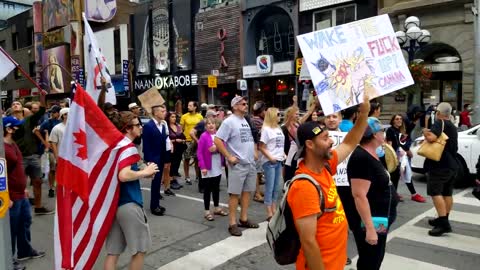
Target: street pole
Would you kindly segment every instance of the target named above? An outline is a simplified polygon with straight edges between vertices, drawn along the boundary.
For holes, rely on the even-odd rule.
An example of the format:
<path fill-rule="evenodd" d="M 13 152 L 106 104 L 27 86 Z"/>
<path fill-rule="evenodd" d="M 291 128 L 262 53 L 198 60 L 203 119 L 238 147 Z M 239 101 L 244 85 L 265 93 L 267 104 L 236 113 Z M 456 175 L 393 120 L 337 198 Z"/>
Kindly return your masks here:
<path fill-rule="evenodd" d="M 473 91 L 474 98 L 473 102 L 475 107 L 475 112 L 472 116 L 472 124 L 480 123 L 480 15 L 479 17 L 480 9 L 480 0 L 475 0 L 475 4 L 472 10 L 474 15 L 474 31 L 475 39 L 474 46 L 475 50 L 474 65 L 474 93 Z"/>
<path fill-rule="evenodd" d="M 0 218 L 0 269 L 11 270 L 13 266 L 12 259 L 11 241 L 10 228 L 10 222 L 9 224 L 10 219 L 8 210 L 6 214 L 3 218 Z M 3 128 L 0 128 L 0 157 L 5 158 L 4 148 L 3 135 Z M 0 101 L 0 110 L 2 110 L 2 106 Z M 0 118 L 0 122 L 3 126 L 3 122 Z M 10 202 L 4 202 L 8 204 Z"/>
<path fill-rule="evenodd" d="M 214 89 L 212 86 L 211 91 L 211 104 L 215 104 L 214 101 Z"/>

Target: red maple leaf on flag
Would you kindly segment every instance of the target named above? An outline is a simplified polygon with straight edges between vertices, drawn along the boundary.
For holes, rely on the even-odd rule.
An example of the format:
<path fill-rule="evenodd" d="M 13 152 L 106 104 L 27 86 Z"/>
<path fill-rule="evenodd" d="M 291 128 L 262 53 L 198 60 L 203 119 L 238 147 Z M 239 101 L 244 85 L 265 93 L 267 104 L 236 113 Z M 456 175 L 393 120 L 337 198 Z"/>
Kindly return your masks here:
<path fill-rule="evenodd" d="M 77 150 L 77 157 L 82 158 L 80 159 L 85 160 L 88 158 L 87 151 L 86 133 L 82 130 L 81 129 L 77 132 L 74 132 L 73 134 L 75 138 L 75 140 L 74 142 L 80 146 Z"/>

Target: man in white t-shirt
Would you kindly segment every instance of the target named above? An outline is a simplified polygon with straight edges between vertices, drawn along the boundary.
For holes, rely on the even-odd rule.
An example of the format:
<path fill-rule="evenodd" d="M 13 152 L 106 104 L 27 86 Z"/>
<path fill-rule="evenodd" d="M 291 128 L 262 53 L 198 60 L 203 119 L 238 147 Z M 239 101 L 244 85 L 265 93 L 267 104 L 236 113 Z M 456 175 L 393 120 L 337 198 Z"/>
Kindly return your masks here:
<path fill-rule="evenodd" d="M 62 121 L 62 122 L 58 124 L 53 128 L 51 133 L 49 137 L 49 141 L 51 144 L 54 155 L 56 160 L 58 161 L 58 160 L 60 145 L 62 141 L 63 135 L 65 131 L 67 119 L 68 119 L 69 108 L 64 108 L 60 110 L 59 116 Z"/>
<path fill-rule="evenodd" d="M 255 192 L 257 171 L 256 168 L 256 161 L 258 158 L 258 153 L 255 144 L 251 128 L 245 117 L 248 111 L 248 104 L 245 97 L 237 96 L 232 99 L 231 104 L 234 113 L 223 122 L 216 134 L 215 140 L 215 144 L 220 153 L 228 160 L 229 180 L 228 190 L 229 196 L 229 226 L 228 230 L 232 236 L 241 236 L 242 232 L 238 227 L 251 228 L 259 228 L 258 224 L 248 220 L 247 213 L 250 201 L 251 192 Z M 239 202 L 241 200 L 241 212 L 239 221 L 237 224 L 236 213 Z M 223 144 L 226 143 L 227 147 Z"/>

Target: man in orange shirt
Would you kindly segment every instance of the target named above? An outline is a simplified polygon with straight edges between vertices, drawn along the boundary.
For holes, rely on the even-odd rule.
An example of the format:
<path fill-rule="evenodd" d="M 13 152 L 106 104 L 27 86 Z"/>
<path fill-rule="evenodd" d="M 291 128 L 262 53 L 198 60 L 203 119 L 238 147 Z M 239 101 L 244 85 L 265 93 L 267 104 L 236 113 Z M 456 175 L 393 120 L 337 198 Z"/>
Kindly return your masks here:
<path fill-rule="evenodd" d="M 367 120 L 370 107 L 368 97 L 364 95 L 364 100 L 359 109 L 359 115 L 354 126 L 346 136 L 343 142 L 332 151 L 333 142 L 328 135 L 328 131 L 315 122 L 308 122 L 303 124 L 298 128 L 297 135 L 299 146 L 298 155 L 304 159 L 300 162 L 296 174 L 309 174 L 318 182 L 325 196 L 325 209 L 336 209 L 336 211 L 321 213 L 319 195 L 314 185 L 307 181 L 296 181 L 290 188 L 287 201 L 291 209 L 300 240 L 301 247 L 296 264 L 296 270 L 324 270 L 340 270 L 344 268 L 347 257 L 347 234 L 348 226 L 342 204 L 338 195 L 334 181 L 324 164 L 328 163 L 331 172 L 335 172 L 337 165 L 347 158 L 360 141 L 367 126 Z"/>

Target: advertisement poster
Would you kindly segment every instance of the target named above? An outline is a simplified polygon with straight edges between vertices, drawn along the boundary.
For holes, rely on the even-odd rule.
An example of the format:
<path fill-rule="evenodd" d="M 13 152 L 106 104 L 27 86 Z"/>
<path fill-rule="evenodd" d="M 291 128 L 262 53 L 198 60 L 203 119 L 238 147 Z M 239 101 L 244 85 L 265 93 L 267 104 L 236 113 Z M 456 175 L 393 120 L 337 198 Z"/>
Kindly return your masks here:
<path fill-rule="evenodd" d="M 150 74 L 150 46 L 149 23 L 150 25 L 148 10 L 148 5 L 143 5 L 134 16 L 134 26 L 135 30 L 134 32 L 135 60 L 135 64 L 137 75 L 145 75 Z"/>
<path fill-rule="evenodd" d="M 170 72 L 169 49 L 170 45 L 169 40 L 169 21 L 168 8 L 165 2 L 165 6 L 153 10 L 152 15 L 153 51 L 154 58 L 155 64 L 155 70 L 162 72 Z"/>
<path fill-rule="evenodd" d="M 320 102 L 325 115 L 331 114 L 362 102 L 364 93 L 368 94 L 370 99 L 387 94 L 413 84 L 413 80 L 406 63 L 392 26 L 388 15 L 382 15 L 297 36 L 298 41 Z"/>
<path fill-rule="evenodd" d="M 44 70 L 42 75 L 43 81 L 43 85 L 50 94 L 70 92 L 69 79 L 65 75 L 63 71 L 58 65 L 60 65 L 67 70 L 71 70 L 70 65 L 70 60 L 69 49 L 67 45 L 62 45 L 64 46 L 60 46 L 44 50 L 42 57 L 42 63 Z"/>
<path fill-rule="evenodd" d="M 88 21 L 103 22 L 107 22 L 111 20 L 115 16 L 117 8 L 116 0 L 84 0 L 85 6 L 85 15 Z"/>
<path fill-rule="evenodd" d="M 81 55 L 80 44 L 80 40 L 79 36 L 80 30 L 80 22 L 71 22 L 71 27 L 70 46 L 70 54 L 73 56 L 79 56 Z"/>
<path fill-rule="evenodd" d="M 50 30 L 54 28 L 65 26 L 69 23 L 69 9 L 68 4 L 69 6 L 70 1 L 58 0 L 43 0 L 43 23 L 44 27 L 43 30 L 46 31 Z"/>
<path fill-rule="evenodd" d="M 192 17 L 191 12 L 191 5 L 190 0 L 177 0 L 172 2 L 173 18 L 174 38 L 175 46 L 174 48 L 176 64 L 176 70 L 188 70 L 192 69 L 191 34 L 191 21 Z"/>

